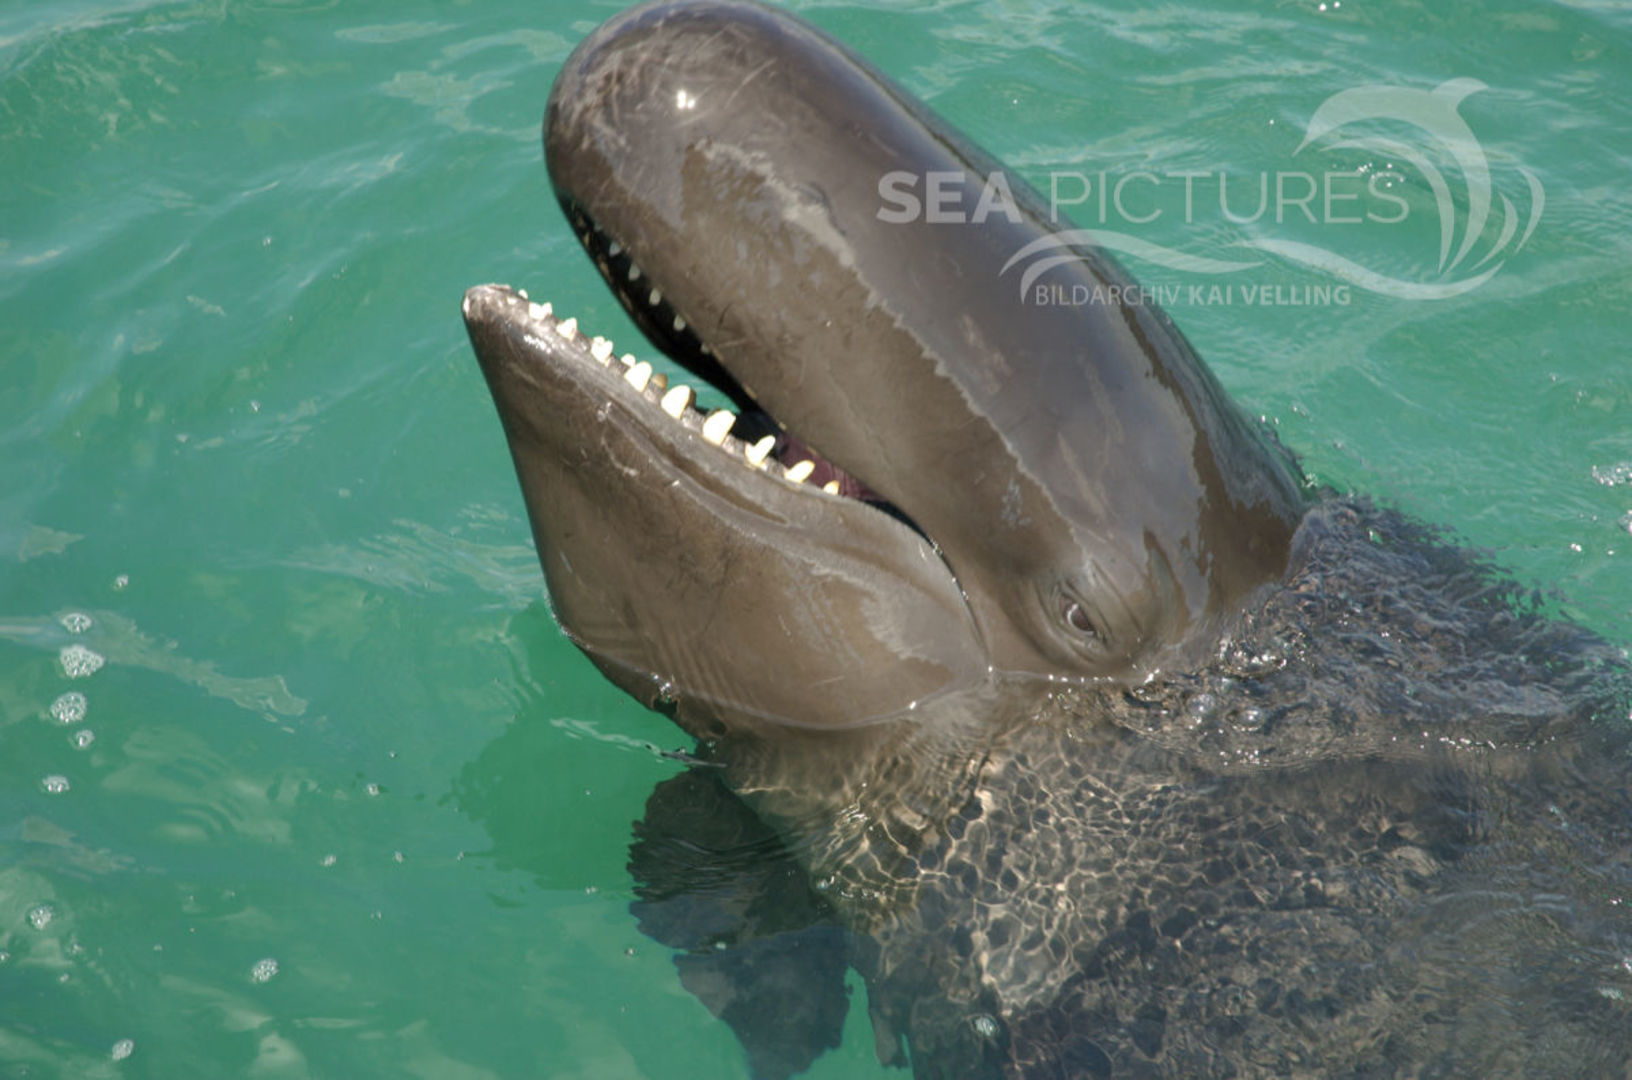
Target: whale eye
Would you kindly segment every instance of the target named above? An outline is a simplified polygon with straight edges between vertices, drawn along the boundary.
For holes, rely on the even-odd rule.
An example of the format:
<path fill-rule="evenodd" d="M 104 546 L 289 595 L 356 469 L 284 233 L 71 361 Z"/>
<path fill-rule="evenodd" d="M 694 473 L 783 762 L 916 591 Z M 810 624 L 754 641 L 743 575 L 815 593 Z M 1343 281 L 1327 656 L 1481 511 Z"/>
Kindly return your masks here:
<path fill-rule="evenodd" d="M 1098 632 L 1087 612 L 1083 606 L 1075 600 L 1067 599 L 1065 603 L 1064 612 L 1065 621 L 1074 629 L 1088 636 L 1098 637 Z"/>

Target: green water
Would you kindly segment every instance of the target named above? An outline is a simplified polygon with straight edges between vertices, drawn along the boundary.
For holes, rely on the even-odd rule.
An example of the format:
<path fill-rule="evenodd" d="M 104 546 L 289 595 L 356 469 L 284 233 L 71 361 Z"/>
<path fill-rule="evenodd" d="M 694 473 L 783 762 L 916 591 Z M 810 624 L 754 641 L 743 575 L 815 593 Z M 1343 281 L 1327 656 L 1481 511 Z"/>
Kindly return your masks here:
<path fill-rule="evenodd" d="M 745 1077 L 732 1036 L 679 987 L 668 957 L 634 929 L 625 866 L 629 829 L 681 736 L 607 686 L 550 622 L 506 450 L 457 314 L 466 285 L 509 280 L 632 347 L 635 337 L 561 223 L 540 167 L 536 125 L 552 75 L 572 45 L 617 4 L 13 2 L 0 10 L 0 959 L 0 1073 L 9 1076 Z M 1461 107 L 1506 185 L 1521 164 L 1546 188 L 1545 211 L 1528 241 L 1487 284 L 1453 300 L 1413 302 L 1356 291 L 1347 305 L 1280 307 L 1175 303 L 1171 312 L 1239 400 L 1274 423 L 1311 472 L 1451 526 L 1608 638 L 1632 643 L 1632 200 L 1632 18 L 1610 6 L 1486 2 L 1446 14 L 1416 3 L 1171 6 L 974 2 L 800 5 L 1036 181 L 1056 167 L 1259 170 L 1362 160 L 1296 148 L 1308 116 L 1329 94 L 1383 82 L 1427 90 L 1458 77 L 1489 84 Z M 825 1078 L 879 1076 L 863 1009 L 853 1007 L 844 1045 L 811 1072 Z M 1414 222 L 1399 234 L 1357 231 L 1354 250 L 1386 260 L 1396 244 L 1434 238 Z M 1218 229 L 1167 217 L 1143 235 L 1179 246 Z M 1295 284 L 1327 279 L 1272 259 L 1251 282 Z M 1142 278 L 1177 284 L 1206 280 L 1129 261 Z M 71 679 L 77 645 L 106 662 Z"/>

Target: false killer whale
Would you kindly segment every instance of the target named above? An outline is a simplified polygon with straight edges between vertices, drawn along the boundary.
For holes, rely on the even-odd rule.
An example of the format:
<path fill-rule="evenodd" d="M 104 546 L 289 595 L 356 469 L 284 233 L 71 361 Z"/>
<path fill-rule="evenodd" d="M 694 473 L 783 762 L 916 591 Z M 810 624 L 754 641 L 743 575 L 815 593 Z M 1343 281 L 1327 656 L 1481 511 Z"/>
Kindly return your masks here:
<path fill-rule="evenodd" d="M 1050 281 L 1089 304 L 1031 306 L 1001 276 L 1012 255 L 1056 231 L 1040 198 L 1016 180 L 991 197 L 1000 166 L 865 61 L 790 14 L 739 0 L 664 0 L 620 14 L 581 43 L 555 81 L 544 120 L 545 161 L 566 221 L 649 342 L 733 403 L 705 412 L 692 392 L 520 290 L 482 285 L 465 294 L 464 319 L 509 442 L 558 623 L 612 681 L 697 739 L 691 766 L 654 792 L 630 853 L 642 929 L 677 950 L 681 980 L 739 1035 L 755 1077 L 784 1078 L 838 1041 L 851 967 L 863 976 L 879 1057 L 920 1077 L 1625 1076 L 1632 1057 L 1632 877 L 1625 655 L 1584 630 L 1546 617 L 1482 560 L 1405 516 L 1306 484 L 1287 451 L 1237 409 L 1176 327 L 1111 259 L 1090 251 L 1049 269 Z M 935 176 L 977 213 L 950 221 L 912 212 L 903 178 Z"/>

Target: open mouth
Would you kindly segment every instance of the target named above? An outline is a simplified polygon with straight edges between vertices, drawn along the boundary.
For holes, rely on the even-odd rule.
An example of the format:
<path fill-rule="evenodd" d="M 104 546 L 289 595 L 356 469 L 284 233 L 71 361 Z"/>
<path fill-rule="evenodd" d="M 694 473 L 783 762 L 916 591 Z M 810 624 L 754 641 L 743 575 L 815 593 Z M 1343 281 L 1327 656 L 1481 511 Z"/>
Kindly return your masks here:
<path fill-rule="evenodd" d="M 907 515 L 856 476 L 839 467 L 760 406 L 720 359 L 720 351 L 729 351 L 729 343 L 719 348 L 704 337 L 705 331 L 676 309 L 660 285 L 644 273 L 629 250 L 595 225 L 582 211 L 567 207 L 568 217 L 584 248 L 648 343 L 731 402 L 731 408 L 701 409 L 694 387 L 670 379 L 630 352 L 619 353 L 612 341 L 581 328 L 576 317 L 561 317 L 549 302 L 532 302 L 524 289 L 515 294 L 527 302 L 527 330 L 550 343 L 553 354 L 565 351 L 585 363 L 595 363 L 620 378 L 630 393 L 744 466 L 815 492 L 865 502 L 923 534 Z"/>

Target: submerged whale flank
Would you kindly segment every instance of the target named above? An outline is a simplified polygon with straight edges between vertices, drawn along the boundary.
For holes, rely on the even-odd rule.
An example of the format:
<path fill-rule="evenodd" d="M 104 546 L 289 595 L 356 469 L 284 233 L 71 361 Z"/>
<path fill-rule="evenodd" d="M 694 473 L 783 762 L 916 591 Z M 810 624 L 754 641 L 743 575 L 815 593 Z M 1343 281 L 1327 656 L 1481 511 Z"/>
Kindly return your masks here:
<path fill-rule="evenodd" d="M 610 680 L 697 739 L 695 763 L 654 791 L 630 852 L 641 929 L 675 950 L 681 981 L 738 1035 L 753 1077 L 775 1080 L 800 1072 L 841 1037 L 850 968 L 862 976 L 879 1059 L 927 1078 L 1625 1076 L 1632 1057 L 1632 880 L 1626 655 L 1578 627 L 1548 618 L 1482 560 L 1400 514 L 1308 485 L 1285 450 L 1237 409 L 1175 326 L 1111 259 L 1090 251 L 1040 278 L 1091 303 L 1031 306 L 1000 275 L 1014 254 L 1056 232 L 1039 197 L 1012 179 L 1005 210 L 950 223 L 908 213 L 895 177 L 963 176 L 963 205 L 976 206 L 997 164 L 869 64 L 796 17 L 752 3 L 693 0 L 633 8 L 589 35 L 558 74 L 544 117 L 545 163 L 567 222 L 649 343 L 732 405 L 704 411 L 694 391 L 517 289 L 481 285 L 465 294 L 464 319 L 508 439 L 557 621 Z"/>

